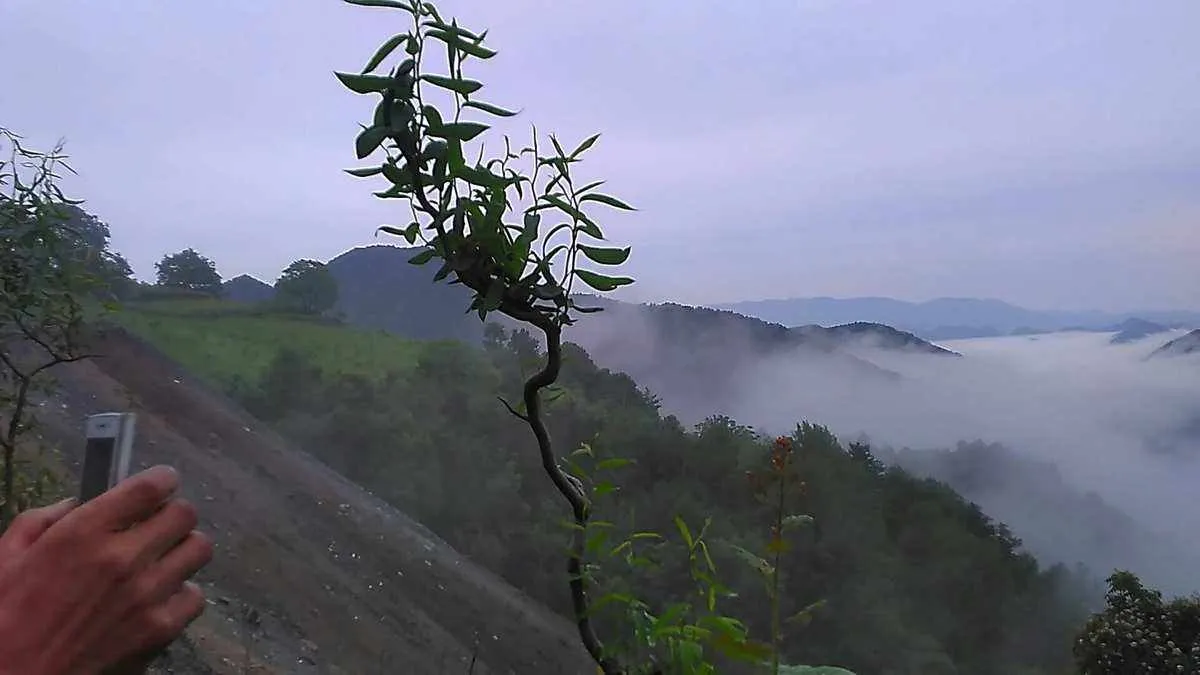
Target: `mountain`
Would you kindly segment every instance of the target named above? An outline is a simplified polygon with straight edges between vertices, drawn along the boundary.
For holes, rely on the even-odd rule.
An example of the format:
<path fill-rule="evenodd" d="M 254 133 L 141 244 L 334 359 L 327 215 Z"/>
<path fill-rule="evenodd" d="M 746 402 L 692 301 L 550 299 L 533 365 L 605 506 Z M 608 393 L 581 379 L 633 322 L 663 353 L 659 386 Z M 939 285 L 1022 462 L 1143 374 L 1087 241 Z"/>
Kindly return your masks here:
<path fill-rule="evenodd" d="M 1110 330 L 1113 325 L 1134 317 L 1169 325 L 1200 326 L 1200 311 L 1143 311 L 1123 313 L 1084 311 L 1032 310 L 995 299 L 943 298 L 917 303 L 882 297 L 840 298 L 816 297 L 747 301 L 724 304 L 718 307 L 790 326 L 816 324 L 825 326 L 863 321 L 886 324 L 931 340 L 997 336 L 1023 332 L 1049 332 L 1073 328 L 1089 330 Z"/>
<path fill-rule="evenodd" d="M 566 330 L 565 338 L 582 346 L 600 366 L 625 373 L 667 401 L 672 412 L 694 421 L 714 412 L 730 412 L 762 369 L 772 369 L 772 363 L 785 363 L 815 378 L 833 378 L 866 386 L 885 385 L 900 380 L 900 374 L 871 362 L 869 344 L 873 337 L 876 350 L 903 349 L 902 353 L 952 353 L 884 326 L 834 328 L 818 330 L 789 328 L 725 310 L 674 304 L 635 305 L 607 299 L 589 298 L 587 304 L 605 308 L 602 312 L 586 315 Z"/>
<path fill-rule="evenodd" d="M 243 274 L 223 282 L 221 288 L 222 296 L 226 299 L 241 303 L 254 303 L 265 302 L 273 299 L 275 292 L 273 286 L 249 275 Z"/>
<path fill-rule="evenodd" d="M 910 333 L 882 324 L 867 322 L 856 322 L 828 327 L 816 325 L 799 326 L 790 330 L 806 337 L 828 341 L 831 345 L 855 346 L 920 354 L 961 357 L 961 354 L 933 344 Z"/>
<path fill-rule="evenodd" d="M 417 250 L 387 245 L 373 245 L 350 250 L 328 261 L 327 268 L 338 283 L 339 299 L 335 308 L 351 325 L 380 329 L 412 339 L 454 339 L 477 343 L 482 336 L 482 324 L 474 313 L 465 312 L 471 301 L 469 291 L 460 285 L 450 285 L 446 282 L 430 283 L 437 269 L 436 265 L 416 266 L 407 263 Z"/>
<path fill-rule="evenodd" d="M 1163 333 L 1171 330 L 1168 326 L 1138 318 L 1130 318 L 1115 326 L 1116 333 L 1110 340 L 1110 344 L 1125 344 L 1137 341 L 1152 335 Z"/>
<path fill-rule="evenodd" d="M 690 353 L 711 353 L 720 360 L 728 360 L 731 351 L 761 355 L 799 347 L 824 353 L 840 352 L 849 347 L 865 347 L 914 353 L 949 355 L 955 354 L 908 333 L 883 324 L 860 322 L 828 328 L 813 326 L 792 329 L 731 311 L 666 303 L 655 305 L 635 305 L 601 297 L 581 295 L 575 297 L 581 304 L 606 308 L 604 312 L 585 316 L 580 322 L 589 329 L 573 328 L 568 334 L 590 351 L 597 346 L 605 353 L 603 341 L 596 344 L 592 328 L 602 323 L 610 337 L 637 337 L 637 330 L 650 328 L 655 340 L 664 340 Z M 475 314 L 466 312 L 471 293 L 460 285 L 430 282 L 435 266 L 416 267 L 407 263 L 416 249 L 377 244 L 348 251 L 326 263 L 339 285 L 339 309 L 351 325 L 381 329 L 413 339 L 455 339 L 475 343 L 482 337 L 482 326 Z M 878 375 L 892 376 L 867 362 L 857 365 Z M 514 326 L 507 318 L 493 313 L 494 320 L 508 327 Z"/>
<path fill-rule="evenodd" d="M 1154 351 L 1148 358 L 1160 358 L 1187 355 L 1200 353 L 1200 328 L 1166 343 Z"/>

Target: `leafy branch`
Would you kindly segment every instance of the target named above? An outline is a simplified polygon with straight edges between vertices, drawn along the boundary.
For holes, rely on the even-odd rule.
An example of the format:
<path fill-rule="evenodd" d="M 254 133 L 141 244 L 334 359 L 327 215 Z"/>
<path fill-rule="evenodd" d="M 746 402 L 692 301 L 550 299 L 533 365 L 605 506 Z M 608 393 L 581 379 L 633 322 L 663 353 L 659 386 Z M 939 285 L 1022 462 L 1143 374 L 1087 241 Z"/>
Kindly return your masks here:
<path fill-rule="evenodd" d="M 545 364 L 525 382 L 519 409 L 505 403 L 511 412 L 528 425 L 536 441 L 544 471 L 571 509 L 574 526 L 566 566 L 577 629 L 586 650 L 606 675 L 628 672 L 598 638 L 591 618 L 588 577 L 585 573 L 585 534 L 592 515 L 592 501 L 580 480 L 562 469 L 543 418 L 542 393 L 559 379 L 562 361 L 562 330 L 580 314 L 600 310 L 575 304 L 575 281 L 599 292 L 610 291 L 633 282 L 632 278 L 608 275 L 580 266 L 585 260 L 600 266 L 619 266 L 628 259 L 630 249 L 601 246 L 603 231 L 585 208 L 596 204 L 620 210 L 634 210 L 619 198 L 595 191 L 604 181 L 581 184 L 573 169 L 600 136 L 588 137 L 568 153 L 554 134 L 542 143 L 534 127 L 530 144 L 516 152 L 505 135 L 502 153 L 488 160 L 482 141 L 477 143 L 476 160 L 468 161 L 468 151 L 490 125 L 465 118 L 471 113 L 510 118 L 518 113 L 474 97 L 484 84 L 465 75 L 463 66 L 471 60 L 490 60 L 497 52 L 484 45 L 485 35 L 444 20 L 432 3 L 407 0 L 345 0 L 351 4 L 402 10 L 411 17 L 412 28 L 383 42 L 360 73 L 335 73 L 350 91 L 379 97 L 370 125 L 363 125 L 354 143 L 359 160 L 383 152 L 381 164 L 348 170 L 353 177 L 382 177 L 389 185 L 374 196 L 406 201 L 411 222 L 404 226 L 385 225 L 378 229 L 422 248 L 409 262 L 418 265 L 441 261 L 433 280 L 462 284 L 473 292 L 470 307 L 482 320 L 493 311 L 536 328 L 545 338 Z M 425 63 L 436 48 L 445 51 L 446 72 L 436 73 Z M 384 75 L 378 72 L 386 62 L 398 60 Z M 549 214 L 556 223 L 543 228 Z M 507 220 L 519 212 L 519 223 Z M 523 174 L 516 165 L 529 165 Z"/>
<path fill-rule="evenodd" d="M 3 451 L 3 507 L 0 511 L 0 530 L 14 517 L 17 505 L 14 497 L 17 449 L 22 436 L 31 428 L 29 409 L 31 395 L 54 367 L 90 357 L 80 346 L 79 335 L 84 313 L 83 297 L 98 282 L 86 269 L 86 260 L 80 256 L 82 235 L 69 226 L 65 206 L 82 203 L 65 197 L 58 184 L 61 169 L 72 170 L 65 162 L 61 142 L 48 152 L 35 151 L 23 145 L 20 136 L 0 126 L 0 147 L 8 146 L 7 158 L 0 159 L 0 249 L 4 253 L 0 268 L 0 408 L 7 419 L 0 426 L 0 447 Z"/>

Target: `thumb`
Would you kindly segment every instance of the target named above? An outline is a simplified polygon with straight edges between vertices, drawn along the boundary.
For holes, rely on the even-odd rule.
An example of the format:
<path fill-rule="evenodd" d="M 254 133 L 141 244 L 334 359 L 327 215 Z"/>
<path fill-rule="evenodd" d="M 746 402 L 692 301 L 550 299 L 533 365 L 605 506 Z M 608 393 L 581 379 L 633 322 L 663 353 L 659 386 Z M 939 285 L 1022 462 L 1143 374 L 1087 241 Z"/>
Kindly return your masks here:
<path fill-rule="evenodd" d="M 27 510 L 18 515 L 0 539 L 0 564 L 27 549 L 51 527 L 60 520 L 76 506 L 76 500 L 72 497 L 49 506 Z"/>

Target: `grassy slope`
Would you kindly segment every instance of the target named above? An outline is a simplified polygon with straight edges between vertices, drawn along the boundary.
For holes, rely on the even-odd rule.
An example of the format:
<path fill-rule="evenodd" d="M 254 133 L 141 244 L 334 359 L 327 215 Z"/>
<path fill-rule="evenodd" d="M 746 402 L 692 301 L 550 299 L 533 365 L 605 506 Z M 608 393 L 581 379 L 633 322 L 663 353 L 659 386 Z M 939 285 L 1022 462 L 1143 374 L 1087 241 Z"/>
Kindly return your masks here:
<path fill-rule="evenodd" d="M 301 317 L 269 313 L 251 306 L 216 300 L 165 300 L 131 304 L 113 316 L 117 322 L 157 346 L 188 369 L 218 385 L 228 385 L 237 375 L 254 382 L 281 346 L 289 346 L 309 356 L 327 372 L 366 374 L 414 364 L 422 344 L 378 331 L 361 330 Z"/>

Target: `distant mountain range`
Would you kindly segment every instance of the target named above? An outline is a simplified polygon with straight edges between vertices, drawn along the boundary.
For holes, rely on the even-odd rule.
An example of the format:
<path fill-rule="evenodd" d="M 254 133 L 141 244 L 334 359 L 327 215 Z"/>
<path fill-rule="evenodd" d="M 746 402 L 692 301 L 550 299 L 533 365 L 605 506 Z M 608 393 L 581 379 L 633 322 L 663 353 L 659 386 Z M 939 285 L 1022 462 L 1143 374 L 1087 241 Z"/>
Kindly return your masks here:
<path fill-rule="evenodd" d="M 724 380 L 748 364 L 784 354 L 809 361 L 811 366 L 848 378 L 894 382 L 900 375 L 874 362 L 873 354 L 885 352 L 942 357 L 961 356 L 928 340 L 1007 334 L 1026 334 L 1071 328 L 1114 331 L 1113 343 L 1133 342 L 1166 331 L 1192 320 L 1200 326 L 1200 313 L 1150 312 L 1127 318 L 1101 312 L 1052 312 L 1028 310 L 995 300 L 945 299 L 915 304 L 884 298 L 831 299 L 821 298 L 736 303 L 725 308 L 692 307 L 673 303 L 637 305 L 589 295 L 585 304 L 604 307 L 604 313 L 583 316 L 564 336 L 583 347 L 604 367 L 625 372 L 654 391 L 691 391 L 704 400 L 697 405 L 713 405 L 710 393 L 732 390 Z M 474 314 L 466 311 L 471 295 L 464 286 L 432 281 L 433 268 L 407 264 L 416 249 L 385 245 L 354 248 L 326 262 L 340 289 L 336 310 L 349 324 L 384 330 L 415 339 L 450 339 L 476 343 L 482 338 L 483 325 Z M 274 296 L 273 286 L 244 274 L 224 283 L 225 298 L 241 302 L 263 302 Z M 1162 346 L 1154 355 L 1188 353 L 1200 349 L 1199 331 Z M 508 318 L 494 314 L 489 319 L 513 328 Z"/>
<path fill-rule="evenodd" d="M 965 298 L 943 298 L 917 303 L 882 297 L 840 298 L 816 297 L 749 301 L 725 304 L 718 307 L 788 326 L 815 324 L 826 326 L 864 321 L 883 324 L 913 333 L 927 340 L 943 340 L 1021 334 L 1030 334 L 1068 330 L 1118 331 L 1121 323 L 1131 319 L 1138 319 L 1163 325 L 1169 328 L 1200 327 L 1200 311 L 1147 311 L 1127 312 L 1031 310 L 998 300 Z"/>

